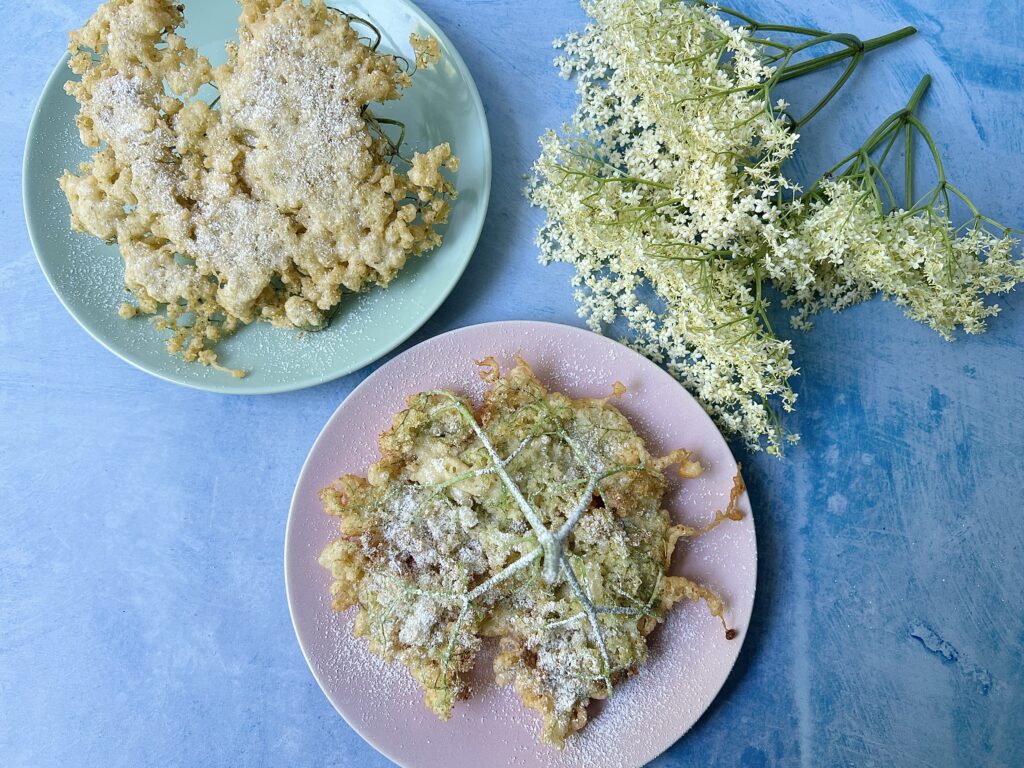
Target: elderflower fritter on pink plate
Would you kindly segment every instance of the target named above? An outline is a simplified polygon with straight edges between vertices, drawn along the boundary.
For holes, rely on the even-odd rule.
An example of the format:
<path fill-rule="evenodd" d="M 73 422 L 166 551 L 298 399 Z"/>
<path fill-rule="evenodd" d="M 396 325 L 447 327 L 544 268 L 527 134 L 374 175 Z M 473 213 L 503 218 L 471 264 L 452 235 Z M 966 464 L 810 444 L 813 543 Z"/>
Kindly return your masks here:
<path fill-rule="evenodd" d="M 494 669 L 498 684 L 512 683 L 525 705 L 543 714 L 542 740 L 561 749 L 567 737 L 587 724 L 587 703 L 613 694 L 615 683 L 636 672 L 647 656 L 646 637 L 679 599 L 703 600 L 724 625 L 722 602 L 714 593 L 691 580 L 668 573 L 677 539 L 711 530 L 725 519 L 741 519 L 736 503 L 744 488 L 737 474 L 729 506 L 702 529 L 672 524 L 661 502 L 666 486 L 665 469 L 674 464 L 682 477 L 698 477 L 702 466 L 684 449 L 656 459 L 610 400 L 573 400 L 545 389 L 523 360 L 503 377 L 492 359 L 482 373 L 491 385 L 479 409 L 447 389 L 414 394 L 380 439 L 381 457 L 364 476 L 346 475 L 320 493 L 326 511 L 339 519 L 340 535 L 325 548 L 319 562 L 332 573 L 331 591 L 337 611 L 358 606 L 355 631 L 376 655 L 402 662 L 425 692 L 426 705 L 447 720 L 457 700 L 471 695 L 465 681 L 485 638 L 501 639 Z"/>

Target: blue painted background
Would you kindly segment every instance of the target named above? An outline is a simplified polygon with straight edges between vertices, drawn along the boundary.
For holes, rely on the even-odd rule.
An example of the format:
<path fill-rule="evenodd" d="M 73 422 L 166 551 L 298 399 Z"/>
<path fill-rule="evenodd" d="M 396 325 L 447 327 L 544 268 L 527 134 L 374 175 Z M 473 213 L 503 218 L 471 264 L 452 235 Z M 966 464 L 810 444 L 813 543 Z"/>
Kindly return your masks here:
<path fill-rule="evenodd" d="M 287 614 L 281 564 L 285 517 L 294 480 L 319 427 L 366 372 L 304 392 L 260 398 L 223 397 L 177 388 L 128 367 L 86 336 L 60 306 L 35 263 L 23 224 L 19 189 L 21 152 L 35 97 L 64 48 L 65 33 L 84 22 L 97 0 L 0 1 L 0 226 L 5 242 L 0 261 L 0 766 L 378 766 L 387 763 L 350 731 L 319 692 L 300 655 Z M 1015 294 L 986 335 L 949 344 L 879 301 L 819 320 L 813 333 L 795 335 L 801 408 L 789 423 L 805 440 L 785 461 L 741 453 L 755 506 L 761 558 L 755 618 L 739 664 L 710 712 L 656 766 L 1018 766 L 1024 764 L 1024 520 L 1021 502 L 1024 389 L 1024 295 Z M 807 178 L 854 145 L 905 99 L 924 70 L 936 76 L 923 111 L 948 156 L 949 175 L 994 217 L 1024 226 L 1024 10 L 1016 0 L 855 0 L 826 4 L 809 0 L 735 0 L 760 16 L 872 36 L 912 22 L 922 34 L 874 57 L 855 79 L 847 100 L 816 119 L 794 173 Z M 531 239 L 539 218 L 519 193 L 541 129 L 560 123 L 573 106 L 572 86 L 555 76 L 549 42 L 584 20 L 572 0 L 424 0 L 423 7 L 445 28 L 476 74 L 494 139 L 494 195 L 481 246 L 452 297 L 411 343 L 448 329 L 487 320 L 533 318 L 576 323 L 565 267 L 540 268 Z"/>

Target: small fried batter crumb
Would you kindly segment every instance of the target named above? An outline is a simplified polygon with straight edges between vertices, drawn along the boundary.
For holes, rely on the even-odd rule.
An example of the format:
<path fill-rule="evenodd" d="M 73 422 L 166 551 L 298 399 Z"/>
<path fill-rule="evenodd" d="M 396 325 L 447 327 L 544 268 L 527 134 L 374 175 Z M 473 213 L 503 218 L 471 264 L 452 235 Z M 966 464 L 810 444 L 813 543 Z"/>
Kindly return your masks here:
<path fill-rule="evenodd" d="M 434 65 L 441 57 L 439 44 L 435 37 L 422 37 L 414 33 L 410 35 L 410 42 L 415 53 L 415 64 L 417 68 L 428 68 Z"/>

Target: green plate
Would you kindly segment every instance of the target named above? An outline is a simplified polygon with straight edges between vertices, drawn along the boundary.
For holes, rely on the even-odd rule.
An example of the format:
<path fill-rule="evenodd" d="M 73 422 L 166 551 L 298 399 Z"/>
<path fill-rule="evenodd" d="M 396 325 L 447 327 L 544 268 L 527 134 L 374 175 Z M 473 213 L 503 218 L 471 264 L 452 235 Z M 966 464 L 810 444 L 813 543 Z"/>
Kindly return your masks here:
<path fill-rule="evenodd" d="M 70 230 L 69 208 L 57 182 L 65 169 L 76 169 L 90 154 L 80 143 L 74 121 L 78 105 L 62 89 L 70 74 L 65 56 L 45 85 L 29 130 L 24 160 L 23 193 L 28 230 L 40 265 L 58 297 L 83 328 L 107 348 L 131 364 L 158 377 L 194 388 L 227 393 L 254 394 L 287 391 L 316 385 L 355 371 L 389 352 L 416 331 L 439 307 L 461 276 L 478 241 L 490 195 L 491 153 L 487 124 L 480 97 L 466 65 L 449 40 L 427 16 L 407 0 L 337 0 L 331 4 L 372 21 L 383 31 L 382 50 L 414 58 L 408 40 L 410 32 L 437 37 L 444 56 L 432 69 L 420 71 L 401 100 L 376 107 L 377 114 L 402 120 L 408 126 L 407 147 L 422 150 L 448 140 L 461 165 L 454 179 L 459 192 L 440 248 L 412 259 L 386 290 L 376 288 L 365 294 L 346 296 L 330 327 L 318 333 L 300 334 L 255 322 L 216 347 L 225 366 L 244 368 L 250 374 L 241 380 L 197 364 L 188 364 L 166 353 L 164 335 L 142 317 L 127 321 L 118 318 L 118 307 L 128 297 L 123 287 L 123 264 L 117 248 Z M 184 36 L 216 65 L 225 60 L 224 44 L 236 38 L 238 7 L 232 0 L 192 0 L 186 3 Z"/>

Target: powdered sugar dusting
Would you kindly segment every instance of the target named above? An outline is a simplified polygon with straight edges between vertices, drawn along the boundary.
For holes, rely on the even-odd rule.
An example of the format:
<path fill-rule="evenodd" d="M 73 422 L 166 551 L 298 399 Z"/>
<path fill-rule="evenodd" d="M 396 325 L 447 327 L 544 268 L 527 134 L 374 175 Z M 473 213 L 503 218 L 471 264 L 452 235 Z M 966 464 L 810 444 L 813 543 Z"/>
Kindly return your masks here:
<path fill-rule="evenodd" d="M 136 158 L 144 155 L 147 146 L 167 147 L 174 145 L 168 130 L 151 119 L 152 110 L 156 107 L 152 99 L 147 98 L 142 82 L 120 73 L 116 73 L 99 81 L 94 90 L 94 100 L 91 118 L 100 125 L 110 144 L 118 151 L 130 158 Z"/>
<path fill-rule="evenodd" d="M 372 165 L 367 131 L 355 90 L 354 72 L 335 63 L 336 52 L 319 47 L 311 47 L 303 32 L 294 27 L 261 25 L 241 49 L 235 76 L 223 84 L 222 108 L 231 123 L 252 137 L 248 161 L 254 175 L 268 178 L 275 201 L 284 211 L 314 206 L 313 214 L 302 218 L 313 223 L 330 208 L 335 214 L 357 218 L 357 211 L 343 208 L 359 204 L 352 179 L 361 179 Z"/>

